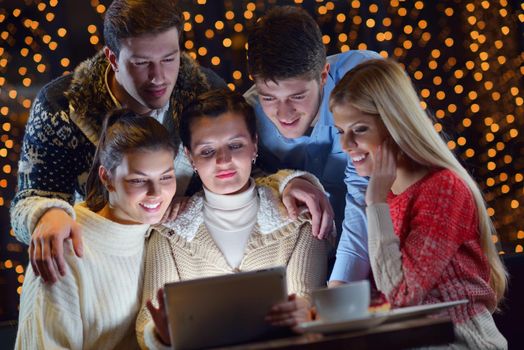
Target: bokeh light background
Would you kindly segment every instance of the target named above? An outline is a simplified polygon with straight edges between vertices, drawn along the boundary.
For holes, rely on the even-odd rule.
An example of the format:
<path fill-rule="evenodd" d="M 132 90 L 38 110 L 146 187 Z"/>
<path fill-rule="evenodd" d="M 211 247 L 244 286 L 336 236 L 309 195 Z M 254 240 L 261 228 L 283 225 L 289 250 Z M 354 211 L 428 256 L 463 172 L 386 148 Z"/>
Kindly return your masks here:
<path fill-rule="evenodd" d="M 355 49 L 370 49 L 403 62 L 420 93 L 422 103 L 435 117 L 435 128 L 447 137 L 449 146 L 474 176 L 483 190 L 499 236 L 492 238 L 498 243 L 501 255 L 523 253 L 524 239 L 524 114 L 523 81 L 524 65 L 524 4 L 517 0 L 496 0 L 492 1 L 454 0 L 445 1 L 355 0 L 334 1 L 310 0 L 280 1 L 262 0 L 244 1 L 180 0 L 185 20 L 183 46 L 200 64 L 212 68 L 234 89 L 243 92 L 251 85 L 245 61 L 246 30 L 268 9 L 276 5 L 293 4 L 304 7 L 316 19 L 324 34 L 323 40 L 329 54 Z M 111 0 L 0 0 L 0 320 L 17 319 L 19 296 L 27 262 L 27 247 L 17 242 L 9 225 L 9 208 L 16 186 L 16 172 L 21 140 L 32 100 L 40 88 L 51 79 L 70 72 L 80 62 L 102 48 L 102 17 Z"/>

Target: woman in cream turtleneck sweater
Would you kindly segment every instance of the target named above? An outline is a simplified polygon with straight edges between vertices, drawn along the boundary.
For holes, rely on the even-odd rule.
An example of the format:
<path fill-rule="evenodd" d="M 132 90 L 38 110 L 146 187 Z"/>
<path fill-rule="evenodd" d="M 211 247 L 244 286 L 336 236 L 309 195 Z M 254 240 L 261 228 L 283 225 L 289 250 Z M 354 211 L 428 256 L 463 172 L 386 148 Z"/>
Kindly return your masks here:
<path fill-rule="evenodd" d="M 161 289 L 165 283 L 261 269 L 282 265 L 287 266 L 287 283 L 290 294 L 289 301 L 275 306 L 266 319 L 274 325 L 293 327 L 306 319 L 310 301 L 309 295 L 312 290 L 325 285 L 328 243 L 317 239 L 311 234 L 311 224 L 308 212 L 303 212 L 295 219 L 288 218 L 275 190 L 263 184 L 258 184 L 249 176 L 257 155 L 256 121 L 252 109 L 239 94 L 226 90 L 217 90 L 204 94 L 186 110 L 181 120 L 180 131 L 182 140 L 192 164 L 204 185 L 204 190 L 191 197 L 184 212 L 179 215 L 175 221 L 153 230 L 148 241 L 142 309 L 137 320 L 137 330 L 140 346 L 150 348 L 162 348 L 170 344 L 165 312 L 163 306 Z M 313 176 L 311 180 L 321 186 Z"/>
<path fill-rule="evenodd" d="M 145 234 L 151 224 L 158 223 L 171 202 L 176 190 L 175 176 L 173 167 L 175 148 L 165 128 L 153 118 L 138 116 L 131 112 L 117 111 L 106 119 L 87 184 L 87 201 L 74 206 L 74 211 L 57 199 L 48 210 L 58 207 L 66 209 L 76 221 L 75 228 L 83 233 L 83 255 L 80 259 L 73 252 L 71 242 L 66 241 L 64 257 L 68 272 L 54 284 L 46 283 L 38 277 L 29 264 L 22 289 L 16 349 L 138 349 L 134 325 L 139 308 L 142 283 Z"/>

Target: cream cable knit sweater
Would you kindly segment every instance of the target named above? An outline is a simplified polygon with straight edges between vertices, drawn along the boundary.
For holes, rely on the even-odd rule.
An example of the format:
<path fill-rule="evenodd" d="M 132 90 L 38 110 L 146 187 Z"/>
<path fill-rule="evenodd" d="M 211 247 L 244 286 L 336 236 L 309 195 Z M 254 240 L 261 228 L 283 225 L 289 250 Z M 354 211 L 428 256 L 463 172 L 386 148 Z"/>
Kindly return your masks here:
<path fill-rule="evenodd" d="M 142 291 L 143 269 L 144 238 L 149 225 L 122 225 L 106 219 L 90 211 L 83 204 L 75 205 L 76 218 L 83 231 L 84 256 L 78 259 L 74 254 L 70 242 L 66 242 L 65 251 L 65 258 L 67 265 L 66 275 L 53 285 L 43 283 L 41 278 L 36 277 L 29 264 L 23 286 L 16 349 L 131 349 L 138 348 L 134 327 Z"/>
<path fill-rule="evenodd" d="M 240 271 L 250 271 L 282 265 L 287 266 L 287 278 L 288 292 L 308 297 L 312 290 L 325 285 L 326 278 L 328 242 L 318 240 L 312 236 L 309 214 L 303 212 L 295 222 L 287 219 L 277 193 L 265 186 L 256 186 L 260 202 L 255 227 L 247 243 L 245 253 L 237 270 L 229 265 L 204 225 L 203 212 L 204 201 L 203 194 L 199 193 L 191 198 L 186 211 L 167 227 L 161 227 L 152 230 L 147 245 L 144 290 L 142 305 L 137 321 L 137 335 L 142 348 L 163 348 L 153 333 L 151 316 L 144 304 L 150 298 L 156 306 L 156 291 L 167 282 L 186 280 L 232 273 Z"/>

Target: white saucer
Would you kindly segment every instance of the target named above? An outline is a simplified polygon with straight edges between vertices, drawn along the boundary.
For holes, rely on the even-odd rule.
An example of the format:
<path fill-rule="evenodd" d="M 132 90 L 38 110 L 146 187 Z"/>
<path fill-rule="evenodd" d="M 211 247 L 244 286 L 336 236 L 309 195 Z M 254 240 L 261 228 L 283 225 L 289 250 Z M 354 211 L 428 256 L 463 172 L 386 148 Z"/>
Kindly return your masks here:
<path fill-rule="evenodd" d="M 445 309 L 458 305 L 467 304 L 470 300 L 464 299 L 456 301 L 446 302 L 431 304 L 420 305 L 408 307 L 393 309 L 387 312 L 388 315 L 387 322 L 403 319 L 413 318 L 422 316 L 432 314 Z"/>
<path fill-rule="evenodd" d="M 364 329 L 376 326 L 385 321 L 388 317 L 387 313 L 378 313 L 374 314 L 370 314 L 363 318 L 351 319 L 352 320 L 330 321 L 318 320 L 302 323 L 296 327 L 306 333 L 328 333 L 353 330 Z"/>
<path fill-rule="evenodd" d="M 305 322 L 298 325 L 297 328 L 306 333 L 329 333 L 365 329 L 377 326 L 385 322 L 389 322 L 419 317 L 435 313 L 442 310 L 455 306 L 465 304 L 470 301 L 466 299 L 462 300 L 414 306 L 395 309 L 389 311 L 373 313 L 361 318 L 337 321 L 331 321 L 317 320 L 309 322 Z"/>

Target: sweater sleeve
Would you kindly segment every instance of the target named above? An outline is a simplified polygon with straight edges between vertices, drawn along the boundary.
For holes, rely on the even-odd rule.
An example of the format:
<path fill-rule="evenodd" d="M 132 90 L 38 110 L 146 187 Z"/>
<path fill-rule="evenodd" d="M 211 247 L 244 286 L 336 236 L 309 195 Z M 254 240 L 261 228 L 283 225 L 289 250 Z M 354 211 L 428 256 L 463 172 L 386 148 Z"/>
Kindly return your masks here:
<path fill-rule="evenodd" d="M 344 181 L 347 187 L 344 214 L 344 219 L 342 225 L 342 230 L 336 253 L 336 260 L 330 278 L 331 281 L 343 281 L 345 282 L 356 281 L 369 278 L 370 266 L 368 250 L 367 223 L 365 209 L 365 193 L 367 188 L 368 180 L 358 175 L 351 161 L 348 161 L 345 171 L 345 177 Z"/>
<path fill-rule="evenodd" d="M 273 189 L 282 195 L 284 190 L 289 183 L 291 181 L 296 178 L 302 178 L 308 181 L 323 192 L 325 191 L 323 186 L 320 182 L 316 176 L 305 171 L 297 170 L 284 169 L 277 171 L 279 172 L 266 176 L 260 177 L 256 177 L 256 184 L 260 186 L 265 186 L 269 187 Z"/>
<path fill-rule="evenodd" d="M 311 303 L 311 292 L 315 289 L 326 286 L 327 270 L 327 255 L 330 243 L 329 240 L 320 240 L 314 237 L 311 233 L 311 223 L 307 221 L 301 225 L 296 244 L 288 262 L 287 269 L 287 273 L 288 293 L 295 293 L 299 296 L 305 297 Z"/>
<path fill-rule="evenodd" d="M 13 229 L 17 238 L 22 242 L 28 244 L 35 224 L 47 208 L 54 207 L 64 208 L 71 215 L 75 191 L 80 188 L 79 181 L 86 176 L 92 161 L 94 147 L 68 117 L 67 102 L 63 96 L 63 92 L 68 83 L 67 77 L 63 77 L 54 81 L 42 89 L 33 103 L 25 131 L 18 168 L 18 189 L 12 202 L 10 216 Z"/>
<path fill-rule="evenodd" d="M 153 322 L 150 314 L 146 306 L 146 301 L 151 300 L 155 306 L 159 306 L 156 294 L 159 288 L 163 287 L 166 283 L 180 280 L 173 257 L 169 240 L 158 232 L 153 230 L 147 242 L 145 263 L 144 280 L 144 285 L 141 306 L 136 323 L 136 328 L 138 343 L 142 349 L 162 349 L 165 347 L 155 335 Z"/>
<path fill-rule="evenodd" d="M 444 271 L 453 259 L 461 244 L 475 234 L 471 229 L 476 217 L 474 202 L 469 190 L 458 178 L 447 177 L 421 191 L 415 199 L 406 225 L 410 231 L 403 234 L 402 242 L 395 233 L 394 226 L 388 204 L 380 203 L 368 206 L 366 210 L 369 230 L 369 251 L 373 274 L 377 287 L 388 296 L 388 300 L 395 306 L 404 306 L 421 304 L 428 294 L 443 277 Z"/>
<path fill-rule="evenodd" d="M 15 349 L 82 349 L 84 340 L 83 336 L 84 332 L 80 310 L 78 289 L 71 272 L 53 285 L 47 285 L 40 278 L 36 277 L 29 266 L 24 283 L 21 304 L 20 317 Z"/>

